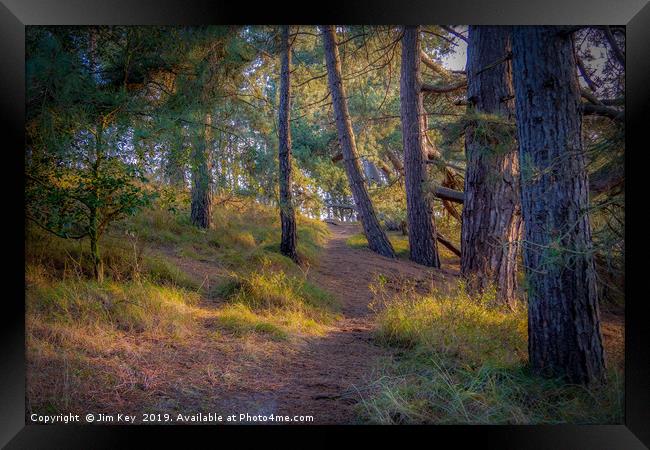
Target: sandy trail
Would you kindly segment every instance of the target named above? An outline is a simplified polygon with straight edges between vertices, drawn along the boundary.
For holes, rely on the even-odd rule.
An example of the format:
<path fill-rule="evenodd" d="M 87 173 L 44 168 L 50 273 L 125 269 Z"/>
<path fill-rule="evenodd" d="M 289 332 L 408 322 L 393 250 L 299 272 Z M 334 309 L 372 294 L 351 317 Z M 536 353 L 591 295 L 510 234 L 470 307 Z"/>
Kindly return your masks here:
<path fill-rule="evenodd" d="M 307 339 L 295 348 L 293 354 L 282 362 L 281 367 L 266 371 L 267 378 L 278 381 L 276 387 L 271 383 L 266 383 L 270 389 L 256 393 L 256 400 L 263 413 L 314 415 L 314 423 L 329 424 L 335 423 L 344 424 L 354 423 L 358 415 L 354 408 L 377 360 L 388 353 L 387 349 L 372 342 L 373 314 L 369 306 L 372 296 L 369 286 L 380 273 L 389 279 L 408 278 L 417 282 L 429 284 L 433 278 L 445 277 L 444 273 L 436 272 L 403 260 L 393 260 L 378 255 L 368 250 L 351 248 L 345 243 L 348 237 L 360 231 L 357 225 L 349 224 L 329 225 L 331 235 L 318 266 L 310 269 L 309 278 L 322 288 L 338 297 L 341 304 L 342 317 L 326 336 Z"/>

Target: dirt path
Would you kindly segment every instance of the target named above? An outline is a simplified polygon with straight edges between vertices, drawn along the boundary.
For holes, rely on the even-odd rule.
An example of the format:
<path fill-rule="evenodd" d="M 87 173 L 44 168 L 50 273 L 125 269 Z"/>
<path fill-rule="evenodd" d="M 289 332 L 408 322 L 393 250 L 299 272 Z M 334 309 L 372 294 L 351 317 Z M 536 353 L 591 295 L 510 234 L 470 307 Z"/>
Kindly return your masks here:
<path fill-rule="evenodd" d="M 391 260 L 364 249 L 353 249 L 346 244 L 346 238 L 360 231 L 357 225 L 348 224 L 330 225 L 331 235 L 322 254 L 319 265 L 309 268 L 308 277 L 319 286 L 337 297 L 341 305 L 341 317 L 323 337 L 308 336 L 286 342 L 270 342 L 263 337 L 252 336 L 244 339 L 223 335 L 216 341 L 209 338 L 214 326 L 207 322 L 204 336 L 198 337 L 187 351 L 192 354 L 191 360 L 203 363 L 201 368 L 191 363 L 169 375 L 177 380 L 176 386 L 195 386 L 195 392 L 170 392 L 169 386 L 163 389 L 168 394 L 155 405 L 158 410 L 170 408 L 177 411 L 200 410 L 216 410 L 223 414 L 278 415 L 312 415 L 316 424 L 354 424 L 358 416 L 354 406 L 360 399 L 359 391 L 366 384 L 378 359 L 388 354 L 388 350 L 373 343 L 373 313 L 368 306 L 372 296 L 369 287 L 380 273 L 388 279 L 409 279 L 427 285 L 435 278 L 446 277 L 444 272 L 431 270 L 404 260 Z M 210 272 L 210 264 L 191 262 L 192 267 L 183 267 L 201 276 Z M 206 365 L 217 375 L 207 384 L 193 374 L 205 372 Z M 169 360 L 170 371 L 179 364 Z M 181 266 L 191 261 L 177 261 Z M 166 364 L 161 361 L 155 365 Z"/>
<path fill-rule="evenodd" d="M 331 237 L 326 246 L 319 265 L 311 269 L 309 277 L 321 287 L 338 297 L 342 307 L 342 318 L 325 337 L 309 338 L 284 362 L 281 369 L 276 372 L 271 371 L 266 374 L 276 380 L 280 377 L 284 379 L 276 388 L 265 394 L 259 394 L 257 399 L 264 413 L 313 415 L 315 423 L 338 424 L 354 423 L 357 416 L 353 405 L 360 400 L 359 394 L 378 359 L 387 354 L 388 350 L 373 343 L 373 314 L 368 305 L 372 298 L 369 287 L 378 273 L 390 278 L 407 278 L 429 284 L 434 272 L 407 261 L 387 259 L 368 250 L 350 248 L 346 243 L 346 238 L 360 231 L 356 225 L 345 224 L 335 225 L 330 224 Z"/>

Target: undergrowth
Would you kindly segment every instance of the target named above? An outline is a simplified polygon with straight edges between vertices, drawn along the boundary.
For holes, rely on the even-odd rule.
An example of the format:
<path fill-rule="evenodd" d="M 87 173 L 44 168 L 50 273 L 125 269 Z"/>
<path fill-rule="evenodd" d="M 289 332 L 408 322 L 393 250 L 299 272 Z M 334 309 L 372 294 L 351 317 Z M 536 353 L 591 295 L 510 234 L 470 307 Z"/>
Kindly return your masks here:
<path fill-rule="evenodd" d="M 623 375 L 616 369 L 610 369 L 608 383 L 587 387 L 567 384 L 559 379 L 546 379 L 533 375 L 527 368 L 527 350 L 526 311 L 522 305 L 513 312 L 494 303 L 494 289 L 479 296 L 468 296 L 463 284 L 446 292 L 435 291 L 423 296 L 406 287 L 395 295 L 388 293 L 380 279 L 374 287 L 377 316 L 376 339 L 382 344 L 395 348 L 395 356 L 384 361 L 375 379 L 370 382 L 362 403 L 362 414 L 369 423 L 394 424 L 399 423 L 464 424 L 622 423 Z"/>
<path fill-rule="evenodd" d="M 216 308 L 225 329 L 238 333 L 251 332 L 285 337 L 290 333 L 321 333 L 334 316 L 333 298 L 307 281 L 306 274 L 311 264 L 317 263 L 318 254 L 328 232 L 326 226 L 318 221 L 298 216 L 299 251 L 303 268 L 279 253 L 279 218 L 275 210 L 241 198 L 235 205 L 217 205 L 213 211 L 213 228 L 203 231 L 190 224 L 188 211 L 176 208 L 172 211 L 161 207 L 150 209 L 117 224 L 107 232 L 100 242 L 101 254 L 107 281 L 103 286 L 92 281 L 92 265 L 86 241 L 61 239 L 33 227 L 28 227 L 26 243 L 26 273 L 30 279 L 27 288 L 31 311 L 47 311 L 46 320 L 71 322 L 89 319 L 117 326 L 125 322 L 133 324 L 135 329 L 148 328 L 143 319 L 159 317 L 151 311 L 157 298 L 163 304 L 165 295 L 181 302 L 203 296 L 214 300 L 227 299 L 228 304 Z M 190 269 L 184 269 L 171 257 L 176 257 L 210 263 L 214 268 L 213 273 L 221 279 L 218 289 L 211 288 Z"/>

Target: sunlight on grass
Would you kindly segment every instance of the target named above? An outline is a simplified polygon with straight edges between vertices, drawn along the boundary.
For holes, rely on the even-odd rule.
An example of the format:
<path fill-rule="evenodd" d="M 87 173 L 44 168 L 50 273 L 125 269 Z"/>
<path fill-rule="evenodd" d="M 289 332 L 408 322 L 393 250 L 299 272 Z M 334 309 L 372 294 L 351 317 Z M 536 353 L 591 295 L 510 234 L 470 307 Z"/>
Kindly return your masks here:
<path fill-rule="evenodd" d="M 300 276 L 290 276 L 284 272 L 270 270 L 267 264 L 261 270 L 242 275 L 234 274 L 229 280 L 217 287 L 214 295 L 226 299 L 230 304 L 220 310 L 220 314 L 226 311 L 237 313 L 244 323 L 241 328 L 251 330 L 246 322 L 265 321 L 279 327 L 286 333 L 322 334 L 331 323 L 338 317 L 336 313 L 338 305 L 332 296 Z"/>
<path fill-rule="evenodd" d="M 388 294 L 380 282 L 375 287 L 375 308 L 378 312 L 376 337 L 378 342 L 398 349 L 395 358 L 386 360 L 378 370 L 378 375 L 367 389 L 374 394 L 364 396 L 362 414 L 370 423 L 426 423 L 445 424 L 468 423 L 518 424 L 533 423 L 620 423 L 622 419 L 622 374 L 611 369 L 608 383 L 588 388 L 564 383 L 560 380 L 544 379 L 531 374 L 526 366 L 527 351 L 526 313 L 522 306 L 514 312 L 494 305 L 494 291 L 473 298 L 467 294 L 462 283 L 451 292 L 433 292 L 428 295 L 420 295 L 407 288 L 396 295 Z"/>
<path fill-rule="evenodd" d="M 408 236 L 403 235 L 401 232 L 387 232 L 387 235 L 395 251 L 396 255 L 400 258 L 407 259 L 409 256 L 409 245 Z M 359 249 L 364 248 L 368 248 L 368 241 L 363 233 L 359 233 L 349 237 L 346 241 L 346 243 L 349 247 Z M 452 253 L 445 247 L 441 245 L 438 245 L 438 250 L 441 257 L 449 259 L 450 258 L 457 258 L 457 256 Z"/>
<path fill-rule="evenodd" d="M 193 316 L 193 307 L 198 301 L 198 293 L 170 286 L 156 285 L 148 282 L 110 283 L 99 284 L 93 281 L 71 281 L 49 282 L 29 280 L 26 299 L 28 313 L 40 316 L 46 321 L 78 325 L 109 325 L 121 330 L 137 332 L 152 331 L 173 335 L 185 332 L 192 326 Z"/>

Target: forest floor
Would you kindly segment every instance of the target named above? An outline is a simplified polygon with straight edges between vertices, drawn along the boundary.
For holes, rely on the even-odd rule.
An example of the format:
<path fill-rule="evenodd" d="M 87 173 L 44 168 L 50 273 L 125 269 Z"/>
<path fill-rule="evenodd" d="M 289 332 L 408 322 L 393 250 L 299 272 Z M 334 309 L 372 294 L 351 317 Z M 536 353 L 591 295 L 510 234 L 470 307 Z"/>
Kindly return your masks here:
<path fill-rule="evenodd" d="M 357 224 L 327 223 L 330 233 L 317 263 L 304 269 L 311 282 L 336 297 L 339 306 L 335 321 L 325 326 L 322 333 L 297 333 L 277 339 L 265 333 L 233 333 L 224 328 L 219 315 L 225 300 L 217 295 L 202 295 L 194 313 L 199 323 L 181 339 L 145 333 L 121 332 L 117 335 L 97 330 L 95 334 L 66 325 L 57 326 L 36 322 L 29 331 L 42 344 L 30 346 L 28 386 L 29 411 L 39 412 L 118 413 L 135 414 L 140 424 L 144 413 L 169 414 L 174 424 L 179 414 L 186 416 L 182 423 L 198 422 L 189 415 L 215 413 L 225 417 L 236 415 L 235 423 L 256 423 L 255 416 L 313 416 L 312 424 L 352 424 L 360 421 L 363 398 L 369 395 L 382 361 L 392 360 L 394 349 L 377 343 L 374 335 L 377 324 L 372 289 L 381 277 L 383 289 L 399 291 L 406 283 L 423 293 L 433 287 L 444 288 L 458 279 L 458 258 L 443 259 L 444 269 L 433 270 L 413 263 L 404 258 L 394 260 L 380 256 L 367 249 L 351 247 L 347 240 L 361 231 Z M 215 262 L 179 255 L 172 247 L 151 249 L 202 284 L 218 286 L 228 274 L 224 267 Z M 623 364 L 623 316 L 605 311 L 602 326 L 606 350 Z M 250 418 L 239 420 L 240 414 L 248 414 Z"/>
<path fill-rule="evenodd" d="M 370 307 L 372 296 L 369 286 L 381 275 L 391 284 L 407 280 L 424 288 L 434 280 L 444 282 L 455 270 L 432 270 L 405 260 L 393 260 L 378 255 L 366 249 L 354 249 L 346 244 L 346 240 L 361 230 L 357 224 L 328 223 L 331 235 L 317 264 L 309 269 L 308 278 L 320 287 L 335 296 L 340 303 L 340 317 L 323 336 L 304 336 L 286 343 L 262 342 L 251 336 L 246 349 L 237 352 L 241 339 L 232 342 L 236 347 L 226 354 L 216 349 L 208 356 L 200 343 L 195 350 L 196 354 L 178 360 L 177 372 L 183 379 L 178 379 L 178 385 L 195 386 L 202 384 L 200 380 L 192 380 L 197 374 L 189 371 L 184 367 L 188 360 L 219 359 L 214 365 L 232 367 L 234 372 L 228 377 L 231 383 L 214 385 L 214 391 L 201 398 L 198 410 L 204 409 L 222 411 L 224 415 L 246 413 L 252 415 L 313 416 L 315 424 L 348 424 L 357 422 L 359 415 L 355 408 L 377 362 L 388 355 L 389 349 L 373 342 L 374 314 Z M 179 262 L 185 270 L 203 277 L 215 272 L 211 265 L 188 259 Z M 174 399 L 182 411 L 191 411 L 192 398 L 178 398 Z M 208 335 L 211 328 L 211 321 L 207 319 L 205 325 Z M 210 340 L 200 336 L 195 337 L 199 342 Z M 219 347 L 227 345 L 223 340 Z"/>

